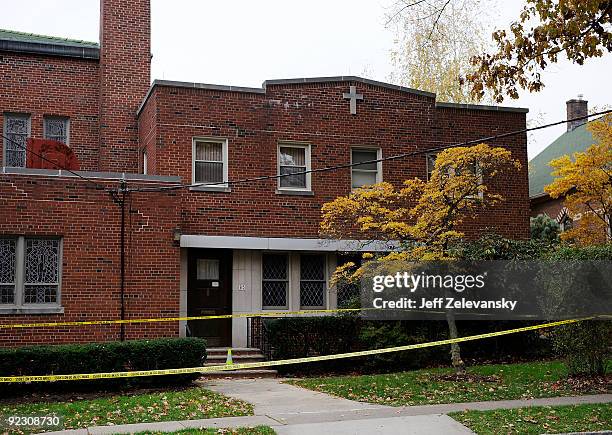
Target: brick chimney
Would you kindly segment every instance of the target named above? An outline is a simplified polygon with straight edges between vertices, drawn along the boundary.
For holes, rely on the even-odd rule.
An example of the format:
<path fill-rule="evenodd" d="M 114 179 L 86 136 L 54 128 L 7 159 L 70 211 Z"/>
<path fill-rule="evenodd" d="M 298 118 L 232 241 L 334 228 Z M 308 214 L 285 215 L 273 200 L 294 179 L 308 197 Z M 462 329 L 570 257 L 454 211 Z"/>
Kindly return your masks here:
<path fill-rule="evenodd" d="M 582 95 L 578 95 L 578 98 L 569 100 L 566 102 L 567 116 L 567 131 L 571 131 L 581 125 L 586 123 L 588 119 L 583 119 L 575 121 L 569 121 L 569 120 L 577 117 L 586 116 L 588 113 L 588 101 L 584 100 Z"/>
<path fill-rule="evenodd" d="M 138 136 L 136 112 L 150 85 L 151 44 L 150 40 L 151 17 L 150 0 L 100 0 L 100 83 L 99 110 L 100 132 L 100 170 L 116 172 L 138 172 Z"/>

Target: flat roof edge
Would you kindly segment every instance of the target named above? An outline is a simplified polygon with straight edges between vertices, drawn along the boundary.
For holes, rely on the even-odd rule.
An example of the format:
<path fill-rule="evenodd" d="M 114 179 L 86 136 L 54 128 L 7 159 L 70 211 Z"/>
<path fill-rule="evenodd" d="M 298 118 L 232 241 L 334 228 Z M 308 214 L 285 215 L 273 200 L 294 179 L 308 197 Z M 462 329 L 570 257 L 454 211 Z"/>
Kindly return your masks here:
<path fill-rule="evenodd" d="M 338 82 L 350 81 L 362 83 L 385 88 L 414 94 L 431 98 L 435 98 L 437 94 L 429 92 L 402 86 L 360 77 L 356 76 L 332 76 L 328 77 L 299 78 L 287 79 L 264 80 L 263 87 L 288 84 L 298 84 Z"/>
<path fill-rule="evenodd" d="M 526 113 L 530 112 L 528 108 L 513 107 L 501 106 L 481 105 L 475 104 L 457 103 L 441 102 L 436 102 L 436 108 L 449 108 L 453 109 L 476 110 L 492 111 L 509 112 Z"/>
<path fill-rule="evenodd" d="M 76 58 L 92 60 L 99 60 L 100 56 L 100 49 L 93 47 L 82 47 L 74 45 L 56 43 L 45 43 L 5 40 L 0 40 L 0 51 L 30 54 L 37 54 L 55 56 Z"/>
<path fill-rule="evenodd" d="M 254 88 L 237 86 L 209 84 L 192 82 L 161 80 L 156 79 L 152 83 L 142 102 L 136 112 L 137 117 L 140 114 L 153 92 L 155 87 L 159 86 L 184 88 L 191 89 L 195 89 L 212 90 L 230 92 L 237 92 L 261 94 L 265 94 L 267 92 L 262 88 Z"/>
<path fill-rule="evenodd" d="M 83 171 L 73 171 L 83 177 L 93 179 L 100 179 L 119 180 L 124 179 L 127 181 L 152 182 L 161 183 L 170 183 L 175 184 L 181 182 L 181 177 L 175 176 L 166 176 L 148 175 L 131 173 L 109 172 Z M 41 169 L 14 167 L 2 167 L 0 171 L 0 175 L 31 175 L 53 177 L 66 177 L 79 179 L 79 177 L 73 173 L 66 170 L 45 169 Z"/>

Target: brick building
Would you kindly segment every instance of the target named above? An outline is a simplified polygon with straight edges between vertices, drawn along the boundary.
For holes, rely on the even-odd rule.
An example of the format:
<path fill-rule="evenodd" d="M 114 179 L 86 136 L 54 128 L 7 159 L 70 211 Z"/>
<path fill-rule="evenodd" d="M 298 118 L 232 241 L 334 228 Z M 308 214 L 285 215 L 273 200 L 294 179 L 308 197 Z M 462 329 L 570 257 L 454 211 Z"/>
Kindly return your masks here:
<path fill-rule="evenodd" d="M 348 240 L 319 240 L 320 206 L 355 187 L 383 180 L 398 184 L 408 177 L 428 177 L 428 155 L 317 173 L 232 185 L 226 181 L 269 175 L 283 174 L 369 160 L 524 129 L 526 109 L 441 103 L 430 93 L 356 77 L 273 80 L 254 88 L 150 80 L 150 0 L 101 0 L 100 44 L 0 30 L 0 112 L 5 137 L 0 154 L 0 322 L 63 321 L 121 318 L 161 317 L 336 307 L 340 296 L 328 283 L 341 254 L 358 248 Z M 507 201 L 465 225 L 471 236 L 488 228 L 510 237 L 527 237 L 529 212 L 526 135 L 515 135 L 490 144 L 509 148 L 524 168 L 489 188 L 503 193 Z M 210 345 L 246 346 L 251 333 L 246 317 L 224 321 L 155 323 L 125 326 L 125 338 L 190 335 L 207 337 Z M 0 330 L 0 342 L 6 345 L 117 339 L 122 331 L 117 325 L 73 328 Z M 23 147 L 27 137 L 59 139 L 69 145 L 81 161 L 82 178 L 67 171 L 26 168 Z M 126 195 L 124 211 L 125 272 L 121 280 L 121 195 L 114 194 L 123 179 L 131 189 L 205 183 L 209 186 L 153 191 L 133 191 Z"/>
<path fill-rule="evenodd" d="M 587 118 L 582 120 L 567 122 L 567 130 L 550 144 L 529 162 L 529 185 L 531 216 L 535 217 L 541 214 L 545 214 L 558 222 L 562 231 L 571 228 L 576 217 L 568 215 L 568 210 L 564 207 L 564 197 L 553 199 L 544 191 L 545 187 L 553 182 L 553 168 L 548 164 L 553 160 L 566 155 L 572 156 L 577 152 L 583 152 L 596 142 L 588 128 Z M 579 95 L 577 99 L 571 99 L 566 102 L 566 111 L 568 120 L 588 115 L 588 102 Z"/>

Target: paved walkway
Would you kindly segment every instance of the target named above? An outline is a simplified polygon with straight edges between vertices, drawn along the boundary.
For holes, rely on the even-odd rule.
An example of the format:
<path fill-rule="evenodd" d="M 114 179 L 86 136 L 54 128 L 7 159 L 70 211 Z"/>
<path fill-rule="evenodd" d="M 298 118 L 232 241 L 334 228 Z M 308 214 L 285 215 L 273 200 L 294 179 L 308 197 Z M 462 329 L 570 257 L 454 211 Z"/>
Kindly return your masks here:
<path fill-rule="evenodd" d="M 589 403 L 603 403 L 612 402 L 612 394 L 523 400 L 514 400 L 436 405 L 393 407 L 356 402 L 282 383 L 277 379 L 239 379 L 233 380 L 211 380 L 200 383 L 205 387 L 223 394 L 250 402 L 254 405 L 254 416 L 139 424 L 116 426 L 108 426 L 61 432 L 66 435 L 133 433 L 147 431 L 159 431 L 170 432 L 190 428 L 230 428 L 263 425 L 271 426 L 279 435 L 326 434 L 381 434 L 398 433 L 416 435 L 436 433 L 453 434 L 471 434 L 471 431 L 445 414 L 457 411 L 474 410 L 506 409 L 530 406 L 547 406 Z"/>

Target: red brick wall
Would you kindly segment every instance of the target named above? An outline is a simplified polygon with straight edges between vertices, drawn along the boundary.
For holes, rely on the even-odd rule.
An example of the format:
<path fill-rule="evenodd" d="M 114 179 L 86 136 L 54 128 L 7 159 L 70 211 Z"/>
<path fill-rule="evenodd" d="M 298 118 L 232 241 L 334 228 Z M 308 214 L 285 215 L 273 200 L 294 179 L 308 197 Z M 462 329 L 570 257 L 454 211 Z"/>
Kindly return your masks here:
<path fill-rule="evenodd" d="M 553 199 L 549 197 L 543 198 L 531 199 L 531 217 L 535 217 L 541 214 L 545 214 L 553 219 L 557 219 L 564 207 L 563 202 L 564 202 L 564 198 Z"/>
<path fill-rule="evenodd" d="M 514 158 L 519 160 L 522 166 L 521 171 L 503 174 L 494 184 L 487 186 L 495 193 L 501 194 L 506 199 L 501 203 L 495 206 L 488 212 L 480 215 L 474 220 L 466 223 L 466 231 L 472 234 L 479 234 L 489 229 L 511 238 L 529 238 L 529 205 L 527 141 L 526 133 L 517 135 L 495 140 L 485 141 L 490 145 L 500 146 L 510 149 Z M 437 133 L 438 140 L 442 143 L 453 143 L 471 141 L 476 139 L 498 135 L 509 132 L 522 130 L 526 128 L 526 113 L 456 109 L 440 108 L 437 113 L 435 129 Z"/>
<path fill-rule="evenodd" d="M 27 113 L 31 115 L 31 137 L 43 138 L 43 116 L 48 115 L 65 116 L 70 118 L 70 146 L 76 153 L 84 170 L 98 170 L 99 149 L 98 90 L 99 75 L 97 61 L 59 57 L 9 53 L 0 53 L 0 129 L 4 124 L 3 114 L 7 112 Z M 5 165 L 1 162 L 3 141 L 0 141 L 0 166 Z"/>
<path fill-rule="evenodd" d="M 138 118 L 139 147 L 140 151 L 140 169 L 143 169 L 143 163 L 144 152 L 146 152 L 147 162 L 147 172 L 150 174 L 157 174 L 157 149 L 156 145 L 158 129 L 157 104 L 156 92 L 155 89 L 147 104 L 143 109 Z"/>
<path fill-rule="evenodd" d="M 2 215 L 0 222 L 0 235 L 59 236 L 63 239 L 61 301 L 65 314 L 45 315 L 0 315 L 0 324 L 30 322 L 103 320 L 120 318 L 120 207 L 112 201 L 110 194 L 78 179 L 40 176 L 0 175 L 0 208 Z M 179 293 L 180 265 L 179 248 L 173 244 L 173 229 L 179 225 L 178 197 L 173 193 L 133 193 L 128 198 L 126 212 L 126 259 L 126 318 L 171 317 L 179 313 Z M 120 328 L 116 325 L 100 326 L 23 329 L 0 329 L 0 345 L 19 345 L 45 343 L 104 341 L 118 339 Z M 178 335 L 178 322 L 126 325 L 126 339 Z M 117 182 L 105 180 L 104 185 L 117 187 Z"/>
<path fill-rule="evenodd" d="M 263 175 L 275 175 L 277 166 L 277 143 L 283 140 L 309 142 L 312 147 L 312 168 L 350 163 L 350 147 L 360 145 L 382 148 L 383 157 L 525 128 L 525 113 L 475 110 L 436 109 L 433 98 L 361 83 L 329 82 L 312 84 L 269 85 L 265 94 L 159 86 L 146 105 L 156 105 L 156 110 L 145 109 L 140 118 L 157 115 L 156 168 L 159 175 L 180 175 L 184 181 L 191 181 L 192 137 L 197 136 L 220 136 L 229 139 L 229 179 L 233 180 Z M 183 196 L 183 234 L 194 234 L 270 237 L 318 237 L 321 204 L 350 192 L 350 169 L 311 175 L 314 197 L 276 195 L 276 180 L 232 186 L 232 192 L 186 192 Z M 472 234 L 482 232 L 486 226 L 510 237 L 528 237 L 529 219 L 526 142 L 525 134 L 492 143 L 509 147 L 524 166 L 519 174 L 510 174 L 491 188 L 506 194 L 507 202 L 466 226 Z M 398 184 L 408 178 L 426 176 L 425 155 L 383 163 L 383 179 Z M 350 115 L 348 101 L 341 98 L 353 83 L 366 98 L 357 104 L 357 115 Z M 149 121 L 141 118 L 141 126 Z"/>
<path fill-rule="evenodd" d="M 100 29 L 100 170 L 116 172 L 138 172 L 138 130 L 136 112 L 150 85 L 150 60 L 151 56 L 150 33 L 150 0 L 101 0 Z"/>

